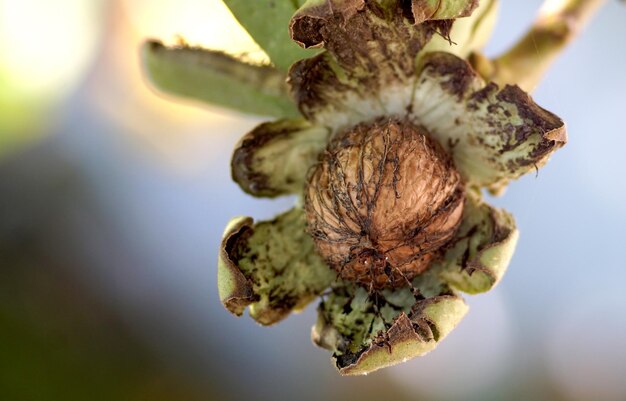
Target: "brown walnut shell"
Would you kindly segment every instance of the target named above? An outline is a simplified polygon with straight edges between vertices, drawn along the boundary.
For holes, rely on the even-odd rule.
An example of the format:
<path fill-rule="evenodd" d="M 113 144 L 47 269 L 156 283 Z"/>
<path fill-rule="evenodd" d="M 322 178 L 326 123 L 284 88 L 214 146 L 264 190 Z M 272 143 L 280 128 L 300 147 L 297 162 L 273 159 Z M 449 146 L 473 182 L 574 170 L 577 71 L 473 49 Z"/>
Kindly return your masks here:
<path fill-rule="evenodd" d="M 311 173 L 305 196 L 308 229 L 314 238 L 318 251 L 343 279 L 356 282 L 372 289 L 409 285 L 412 278 L 426 270 L 441 248 L 452 239 L 461 222 L 464 204 L 464 188 L 462 180 L 450 157 L 436 141 L 430 139 L 426 130 L 407 121 L 380 119 L 372 123 L 364 123 L 336 136 L 327 149 L 322 160 Z"/>

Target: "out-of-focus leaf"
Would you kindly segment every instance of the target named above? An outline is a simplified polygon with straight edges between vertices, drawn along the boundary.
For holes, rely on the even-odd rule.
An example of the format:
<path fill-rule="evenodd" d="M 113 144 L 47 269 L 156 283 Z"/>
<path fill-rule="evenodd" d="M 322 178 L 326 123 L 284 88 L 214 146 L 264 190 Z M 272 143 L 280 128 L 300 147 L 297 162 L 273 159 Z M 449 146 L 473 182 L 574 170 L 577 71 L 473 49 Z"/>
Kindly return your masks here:
<path fill-rule="evenodd" d="M 249 64 L 220 52 L 182 46 L 169 48 L 158 42 L 149 41 L 142 47 L 142 56 L 145 70 L 151 82 L 159 89 L 168 93 L 252 114 L 285 117 L 295 116 L 299 114 L 288 93 L 284 73 L 272 67 Z"/>
<path fill-rule="evenodd" d="M 291 40 L 288 28 L 292 16 L 295 12 L 304 2 L 303 0 L 223 0 L 240 23 L 267 54 L 277 68 L 286 71 L 296 61 L 300 59 L 310 57 L 315 54 L 301 49 Z"/>

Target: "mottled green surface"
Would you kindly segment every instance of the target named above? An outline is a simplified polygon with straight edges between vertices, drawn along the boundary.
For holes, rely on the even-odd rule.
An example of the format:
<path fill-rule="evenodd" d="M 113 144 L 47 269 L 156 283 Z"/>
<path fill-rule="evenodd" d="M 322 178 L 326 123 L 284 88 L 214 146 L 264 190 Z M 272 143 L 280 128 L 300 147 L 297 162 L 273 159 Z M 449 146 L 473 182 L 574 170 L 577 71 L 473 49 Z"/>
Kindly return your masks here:
<path fill-rule="evenodd" d="M 369 294 L 366 289 L 350 284 L 335 288 L 332 294 L 321 303 L 318 309 L 318 321 L 313 331 L 313 340 L 319 345 L 332 351 L 334 360 L 341 374 L 348 375 L 356 375 L 365 374 L 429 352 L 454 328 L 467 312 L 467 307 L 461 298 L 452 293 L 447 286 L 434 275 L 427 275 L 414 281 L 414 289 L 385 290 L 379 293 Z"/>
<path fill-rule="evenodd" d="M 368 293 L 365 288 L 354 285 L 346 284 L 345 286 L 336 288 L 320 305 L 319 312 L 324 323 L 334 328 L 341 340 L 334 344 L 330 344 L 337 357 L 349 353 L 357 353 L 364 347 L 369 346 L 379 331 L 388 329 L 402 312 L 409 313 L 415 301 L 410 289 L 406 288 L 394 291 L 386 290 L 379 296 L 381 305 L 378 305 L 378 313 L 373 305 L 376 295 Z"/>
<path fill-rule="evenodd" d="M 565 144 L 566 136 L 563 120 L 537 105 L 530 96 L 515 86 L 499 87 L 484 81 L 466 62 L 448 53 L 431 53 L 422 60 L 409 116 L 428 130 L 432 137 L 439 141 L 452 155 L 459 171 L 470 184 L 497 191 L 511 181 L 544 165 L 552 153 Z"/>
<path fill-rule="evenodd" d="M 330 285 L 336 275 L 315 252 L 312 238 L 305 231 L 305 218 L 301 208 L 295 208 L 271 221 L 260 222 L 251 227 L 246 227 L 228 243 L 223 243 L 223 247 L 231 248 L 221 258 L 218 279 L 222 301 L 226 303 L 231 293 L 240 289 L 231 286 L 238 281 L 232 277 L 239 272 L 244 276 L 254 298 L 248 303 L 251 317 L 262 324 L 272 324 L 287 316 L 293 310 L 300 310 Z M 227 255 L 230 260 L 224 260 Z"/>
<path fill-rule="evenodd" d="M 445 296 L 433 299 L 425 306 L 417 317 L 411 317 L 402 314 L 389 331 L 389 344 L 384 343 L 372 347 L 358 358 L 355 363 L 340 369 L 340 373 L 344 375 L 363 375 L 387 367 L 402 363 L 414 357 L 422 356 L 431 351 L 455 328 L 468 311 L 468 307 L 460 297 Z M 415 329 L 415 325 L 419 325 L 421 329 Z M 404 331 L 411 331 L 407 336 Z"/>

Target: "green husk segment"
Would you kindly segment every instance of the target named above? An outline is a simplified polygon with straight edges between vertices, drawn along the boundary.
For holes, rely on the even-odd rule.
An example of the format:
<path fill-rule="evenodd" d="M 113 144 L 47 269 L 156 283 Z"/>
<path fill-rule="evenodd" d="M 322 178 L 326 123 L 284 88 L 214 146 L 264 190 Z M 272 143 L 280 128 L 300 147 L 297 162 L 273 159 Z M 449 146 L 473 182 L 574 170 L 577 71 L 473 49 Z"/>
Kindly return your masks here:
<path fill-rule="evenodd" d="M 329 132 L 326 128 L 315 126 L 303 119 L 291 119 L 262 124 L 243 137 L 233 154 L 232 163 L 232 177 L 244 191 L 254 196 L 265 197 L 273 197 L 290 194 L 301 193 L 304 187 L 308 170 L 317 161 L 327 144 Z"/>
<path fill-rule="evenodd" d="M 468 196 L 465 203 L 463 221 L 455 237 L 443 258 L 432 267 L 433 272 L 438 272 L 439 276 L 451 286 L 460 291 L 472 294 L 482 293 L 490 290 L 497 284 L 504 274 L 513 255 L 519 235 L 513 216 L 504 210 L 494 208 L 483 202 L 476 196 Z"/>
<path fill-rule="evenodd" d="M 309 57 L 313 54 L 300 48 L 290 39 L 288 28 L 290 19 L 297 9 L 303 4 L 303 0 L 223 0 L 235 17 L 257 43 L 266 53 L 277 68 L 285 72 L 296 61 L 303 58 Z"/>
<path fill-rule="evenodd" d="M 467 311 L 467 304 L 434 275 L 427 274 L 412 283 L 420 292 L 415 294 L 408 288 L 393 290 L 385 290 L 378 294 L 368 294 L 367 289 L 349 284 L 334 288 L 332 294 L 319 305 L 318 312 L 318 320 L 312 331 L 312 339 L 318 345 L 332 351 L 335 364 L 342 375 L 361 375 L 423 355 L 433 349 L 460 321 Z"/>
<path fill-rule="evenodd" d="M 167 93 L 252 114 L 279 117 L 297 117 L 299 113 L 288 93 L 285 74 L 272 67 L 250 64 L 220 52 L 185 46 L 167 47 L 157 41 L 148 41 L 142 47 L 141 52 L 144 69 L 151 83 L 158 89 Z"/>
<path fill-rule="evenodd" d="M 316 297 L 334 281 L 336 275 L 315 252 L 312 238 L 305 231 L 305 217 L 301 208 L 295 208 L 271 220 L 252 224 L 251 218 L 235 218 L 227 227 L 223 237 L 218 263 L 218 285 L 220 298 L 224 306 L 234 315 L 241 315 L 248 305 L 250 316 L 260 324 L 269 325 L 280 321 L 291 312 L 300 310 Z"/>
<path fill-rule="evenodd" d="M 479 1 L 477 0 L 412 0 L 412 9 L 415 20 L 415 23 L 421 23 L 427 20 L 431 20 L 454 19 L 471 15 L 478 5 Z"/>
<path fill-rule="evenodd" d="M 497 194 L 509 181 L 529 172 L 534 171 L 546 163 L 552 153 L 566 143 L 567 138 L 563 121 L 553 114 L 538 106 L 530 97 L 517 86 L 506 86 L 501 89 L 495 84 L 484 82 L 466 61 L 447 53 L 430 53 L 423 58 L 419 70 L 419 82 L 416 86 L 409 117 L 427 129 L 433 138 L 437 139 L 453 156 L 456 166 L 470 185 L 487 188 Z"/>

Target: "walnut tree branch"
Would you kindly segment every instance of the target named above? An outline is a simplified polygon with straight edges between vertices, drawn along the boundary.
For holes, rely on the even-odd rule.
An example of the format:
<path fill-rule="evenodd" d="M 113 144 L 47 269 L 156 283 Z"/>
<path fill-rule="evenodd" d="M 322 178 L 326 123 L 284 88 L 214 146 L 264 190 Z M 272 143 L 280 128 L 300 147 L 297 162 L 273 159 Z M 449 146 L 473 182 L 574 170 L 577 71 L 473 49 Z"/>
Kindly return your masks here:
<path fill-rule="evenodd" d="M 487 59 L 484 55 L 476 53 L 470 57 L 470 61 L 474 66 L 484 77 L 501 85 L 508 84 L 517 84 L 523 89 L 530 92 L 536 87 L 546 71 L 568 44 L 580 34 L 586 24 L 598 9 L 607 0 L 546 0 L 543 5 L 536 20 L 526 34 L 509 50 L 492 60 Z"/>

